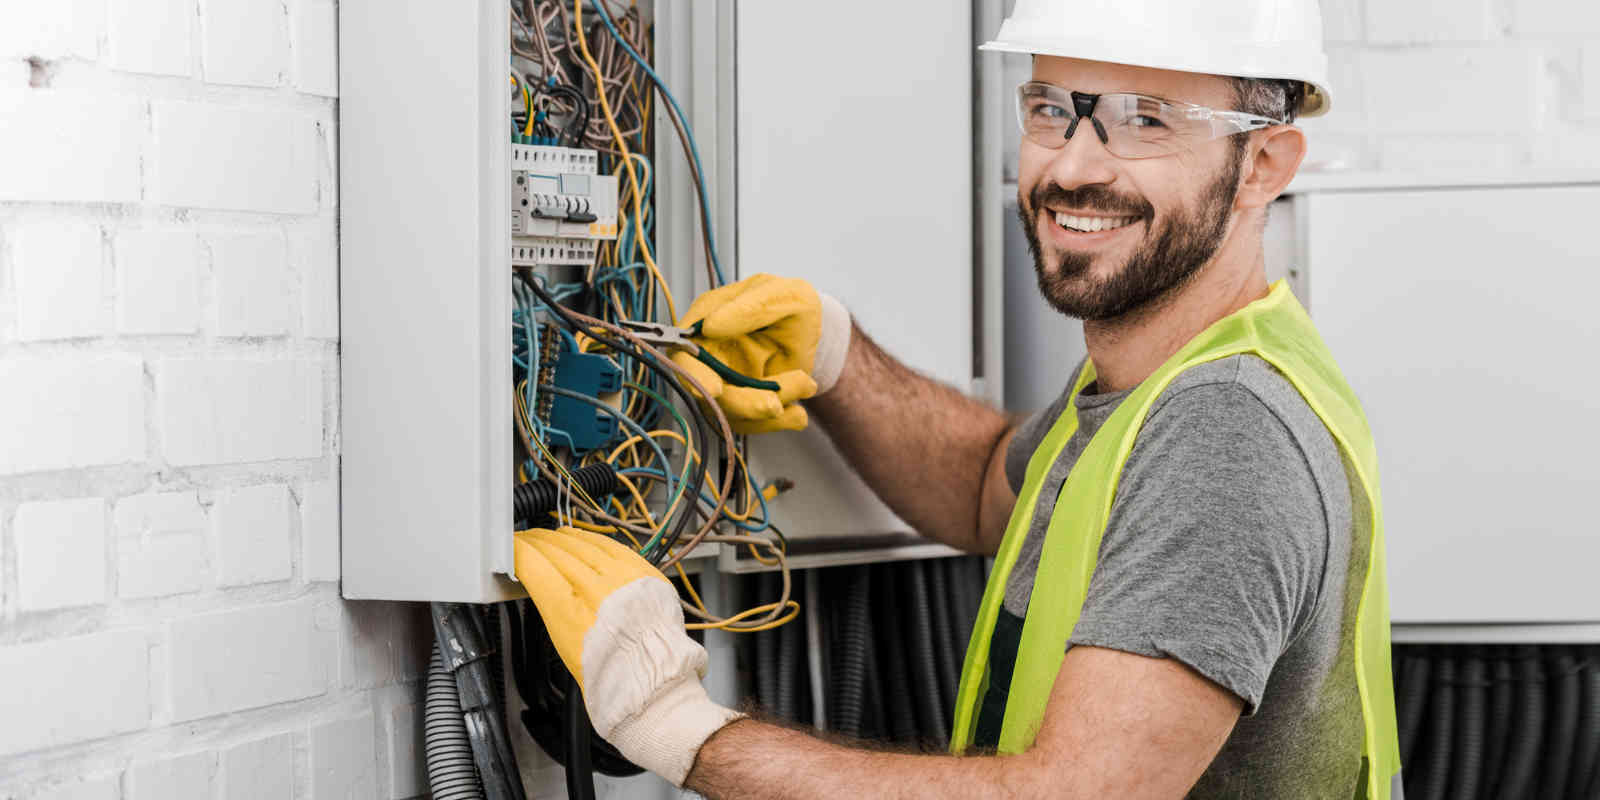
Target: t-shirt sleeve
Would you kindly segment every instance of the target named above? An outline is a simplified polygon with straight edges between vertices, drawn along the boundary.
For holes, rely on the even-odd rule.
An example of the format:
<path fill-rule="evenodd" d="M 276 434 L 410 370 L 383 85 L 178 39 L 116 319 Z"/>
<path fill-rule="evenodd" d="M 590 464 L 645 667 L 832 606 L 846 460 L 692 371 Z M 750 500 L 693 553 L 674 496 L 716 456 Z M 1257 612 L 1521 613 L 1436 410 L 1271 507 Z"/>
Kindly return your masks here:
<path fill-rule="evenodd" d="M 1158 401 L 1137 439 L 1122 476 L 1085 603 L 1069 644 L 1102 647 L 1153 657 L 1175 658 L 1244 700 L 1246 716 L 1255 712 L 1277 659 L 1312 618 L 1325 567 L 1329 530 L 1320 493 L 1307 459 L 1283 422 L 1250 390 L 1235 383 L 1217 383 L 1190 387 Z"/>

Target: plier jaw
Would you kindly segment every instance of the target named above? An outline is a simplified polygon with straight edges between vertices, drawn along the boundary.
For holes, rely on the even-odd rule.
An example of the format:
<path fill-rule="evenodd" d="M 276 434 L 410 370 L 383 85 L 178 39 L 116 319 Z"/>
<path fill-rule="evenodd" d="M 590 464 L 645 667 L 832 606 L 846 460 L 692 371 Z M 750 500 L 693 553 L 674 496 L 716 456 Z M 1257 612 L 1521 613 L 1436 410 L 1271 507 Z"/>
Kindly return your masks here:
<path fill-rule="evenodd" d="M 684 350 L 692 355 L 698 355 L 700 351 L 699 345 L 689 338 L 690 330 L 662 323 L 627 320 L 622 320 L 616 324 L 632 333 L 645 342 L 659 348 Z"/>

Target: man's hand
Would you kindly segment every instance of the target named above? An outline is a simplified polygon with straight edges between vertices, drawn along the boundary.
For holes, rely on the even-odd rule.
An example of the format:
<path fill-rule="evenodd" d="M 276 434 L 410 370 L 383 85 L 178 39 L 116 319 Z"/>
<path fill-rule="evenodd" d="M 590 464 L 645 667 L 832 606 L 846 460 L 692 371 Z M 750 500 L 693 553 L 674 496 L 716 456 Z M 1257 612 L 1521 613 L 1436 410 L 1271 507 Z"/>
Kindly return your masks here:
<path fill-rule="evenodd" d="M 559 655 L 583 688 L 584 701 L 596 731 L 633 762 L 681 786 L 706 738 L 742 714 L 713 703 L 700 683 L 708 662 L 705 650 L 686 635 L 677 594 L 664 576 L 630 548 L 602 535 L 566 528 L 557 531 L 537 529 L 515 534 L 515 572 L 538 609 Z"/>
<path fill-rule="evenodd" d="M 702 322 L 699 345 L 734 370 L 752 378 L 775 382 L 781 387 L 777 392 L 728 384 L 712 370 L 685 352 L 672 355 L 678 364 L 695 375 L 727 415 L 735 431 L 742 434 L 804 429 L 809 418 L 799 401 L 828 390 L 837 379 L 850 338 L 849 315 L 838 302 L 820 294 L 804 280 L 759 274 L 710 291 L 697 298 L 679 323 L 686 327 Z"/>

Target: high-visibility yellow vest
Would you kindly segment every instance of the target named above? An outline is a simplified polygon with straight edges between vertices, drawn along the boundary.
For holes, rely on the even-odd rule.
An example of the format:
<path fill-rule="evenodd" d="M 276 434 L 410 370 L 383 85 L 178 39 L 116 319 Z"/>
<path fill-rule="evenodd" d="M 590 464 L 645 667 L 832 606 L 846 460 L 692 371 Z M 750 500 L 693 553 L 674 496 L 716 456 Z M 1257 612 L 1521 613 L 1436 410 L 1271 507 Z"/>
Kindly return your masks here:
<path fill-rule="evenodd" d="M 1303 308 L 1281 280 L 1262 298 L 1204 330 L 1133 390 L 1094 436 L 1066 478 L 1051 516 L 1023 627 L 998 742 L 1001 753 L 1020 753 L 1032 746 L 1071 633 L 1082 609 L 1122 470 L 1152 405 L 1174 378 L 1192 366 L 1239 354 L 1254 354 L 1273 366 L 1292 384 L 1333 435 L 1352 481 L 1352 511 L 1359 536 L 1352 549 L 1367 556 L 1352 561 L 1366 572 L 1351 572 L 1349 580 L 1361 580 L 1361 597 L 1354 631 L 1353 655 L 1364 724 L 1363 759 L 1364 797 L 1377 800 L 1398 796 L 1400 761 L 1393 696 L 1383 530 L 1374 441 L 1360 406 Z M 972 744 L 978 708 L 988 688 L 990 645 L 1009 577 L 1036 511 L 1047 473 L 1077 428 L 1075 403 L 1070 401 L 1029 460 L 1025 481 L 998 552 L 968 648 L 956 703 L 951 750 L 960 754 Z M 1086 363 L 1072 392 L 1073 398 L 1094 379 L 1093 363 Z"/>

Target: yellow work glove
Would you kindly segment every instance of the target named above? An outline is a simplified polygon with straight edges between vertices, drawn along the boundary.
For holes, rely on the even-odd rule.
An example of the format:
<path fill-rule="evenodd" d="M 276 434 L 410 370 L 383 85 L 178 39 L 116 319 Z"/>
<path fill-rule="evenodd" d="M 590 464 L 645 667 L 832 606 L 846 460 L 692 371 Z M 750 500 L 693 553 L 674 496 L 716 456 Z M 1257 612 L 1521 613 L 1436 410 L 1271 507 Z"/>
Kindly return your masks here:
<path fill-rule="evenodd" d="M 515 572 L 538 609 L 558 653 L 579 682 L 594 730 L 630 760 L 681 787 L 702 744 L 717 730 L 744 715 L 712 702 L 701 683 L 708 661 L 705 650 L 686 634 L 676 591 L 659 571 L 628 547 L 602 535 L 564 527 L 559 530 L 534 529 L 515 534 Z"/>
<path fill-rule="evenodd" d="M 841 368 L 850 333 L 849 313 L 835 300 L 819 293 L 806 281 L 761 273 L 707 292 L 696 299 L 679 324 L 686 328 L 702 321 L 701 336 L 695 340 L 702 348 L 734 370 L 752 378 L 774 382 L 780 386 L 778 392 L 731 385 L 689 353 L 674 353 L 673 359 L 702 383 L 727 416 L 735 432 L 744 434 L 803 429 L 809 420 L 799 401 L 830 389 Z"/>

